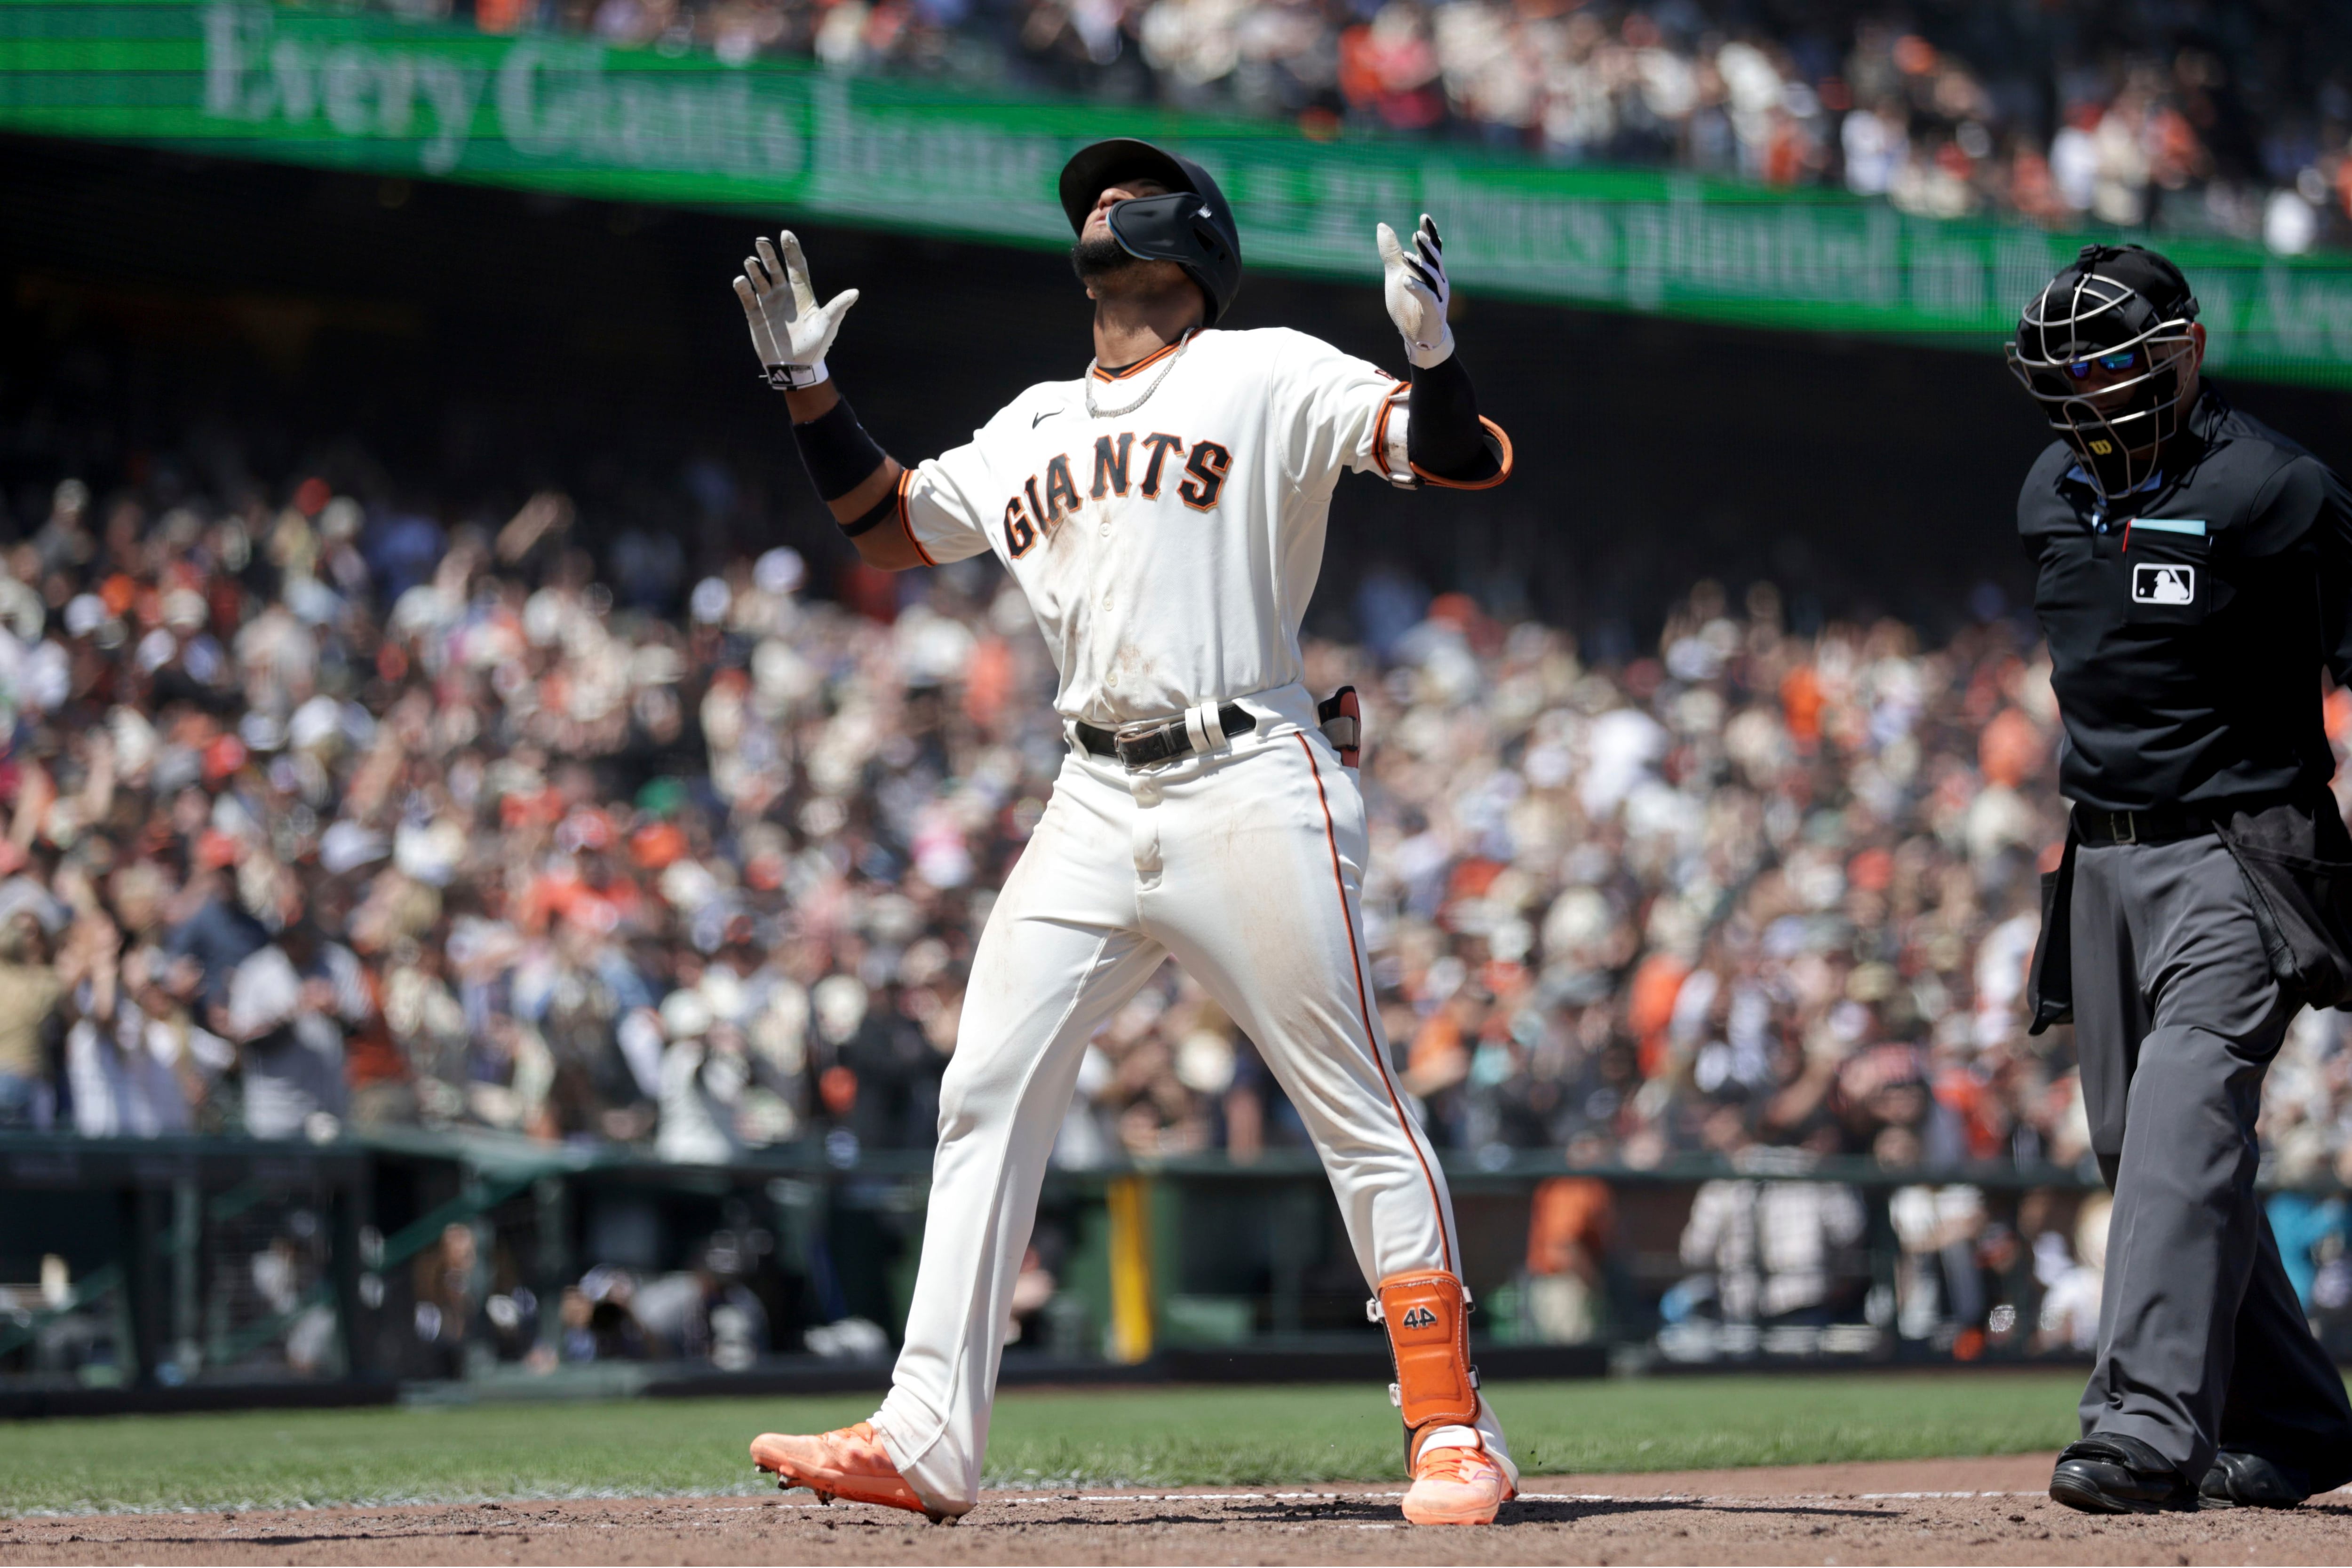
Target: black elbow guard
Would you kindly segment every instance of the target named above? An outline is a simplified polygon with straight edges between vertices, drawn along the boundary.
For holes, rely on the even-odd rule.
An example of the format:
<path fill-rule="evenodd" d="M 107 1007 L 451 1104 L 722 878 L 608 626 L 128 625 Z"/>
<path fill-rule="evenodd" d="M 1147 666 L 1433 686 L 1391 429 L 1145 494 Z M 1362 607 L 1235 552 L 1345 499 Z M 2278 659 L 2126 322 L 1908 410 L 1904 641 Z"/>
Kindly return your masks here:
<path fill-rule="evenodd" d="M 803 464 L 822 499 L 829 503 L 855 490 L 886 463 L 886 455 L 858 422 L 845 397 L 838 399 L 829 411 L 808 423 L 793 424 L 793 430 Z"/>
<path fill-rule="evenodd" d="M 1406 441 L 1408 459 L 1414 473 L 1424 481 L 1443 486 L 1480 487 L 1501 482 L 1511 467 L 1511 448 L 1499 429 L 1479 416 L 1475 391 L 1458 352 L 1433 367 L 1414 368 L 1409 397 Z"/>

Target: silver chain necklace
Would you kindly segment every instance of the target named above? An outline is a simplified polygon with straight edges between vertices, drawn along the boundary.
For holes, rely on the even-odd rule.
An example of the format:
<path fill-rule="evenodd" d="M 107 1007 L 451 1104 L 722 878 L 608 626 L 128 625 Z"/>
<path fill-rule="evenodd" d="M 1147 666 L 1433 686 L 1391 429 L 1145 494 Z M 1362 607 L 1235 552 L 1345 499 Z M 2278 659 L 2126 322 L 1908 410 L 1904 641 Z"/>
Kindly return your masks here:
<path fill-rule="evenodd" d="M 1189 329 L 1160 370 L 1133 402 L 1120 408 L 1104 409 L 1097 405 L 1095 395 L 1096 371 L 1099 365 L 1098 358 L 1091 361 L 1083 382 L 1085 405 L 1090 417 L 1097 419 L 1123 417 L 1140 408 L 1155 392 L 1171 373 L 1197 332 Z"/>

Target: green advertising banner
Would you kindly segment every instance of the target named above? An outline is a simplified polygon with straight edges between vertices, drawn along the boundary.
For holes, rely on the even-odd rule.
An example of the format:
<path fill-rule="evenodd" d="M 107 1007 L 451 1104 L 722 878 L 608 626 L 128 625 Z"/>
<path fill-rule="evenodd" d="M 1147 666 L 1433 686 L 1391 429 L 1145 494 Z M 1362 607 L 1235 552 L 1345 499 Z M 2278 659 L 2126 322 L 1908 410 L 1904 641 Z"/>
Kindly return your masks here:
<path fill-rule="evenodd" d="M 0 0 L 0 129 L 639 201 L 757 212 L 764 224 L 818 219 L 1042 246 L 1067 245 L 1053 180 L 1074 148 L 1106 134 L 1142 134 L 1178 144 L 1211 167 L 1236 204 L 1251 266 L 1370 282 L 1378 277 L 1372 225 L 1437 214 L 1460 287 L 1520 298 L 1800 329 L 1893 335 L 1990 350 L 2007 338 L 2020 305 L 2086 239 L 2014 224 L 1924 220 L 1834 193 L 1785 193 L 1656 172 L 1560 168 L 1517 157 L 1389 139 L 1307 140 L 1286 126 L 980 95 L 783 63 L 740 66 L 542 36 L 491 37 L 450 25 L 226 0 Z M 2278 258 L 2237 242 L 2185 239 L 2167 245 L 2197 285 L 2217 364 L 2255 377 L 2352 387 L 2352 257 Z"/>

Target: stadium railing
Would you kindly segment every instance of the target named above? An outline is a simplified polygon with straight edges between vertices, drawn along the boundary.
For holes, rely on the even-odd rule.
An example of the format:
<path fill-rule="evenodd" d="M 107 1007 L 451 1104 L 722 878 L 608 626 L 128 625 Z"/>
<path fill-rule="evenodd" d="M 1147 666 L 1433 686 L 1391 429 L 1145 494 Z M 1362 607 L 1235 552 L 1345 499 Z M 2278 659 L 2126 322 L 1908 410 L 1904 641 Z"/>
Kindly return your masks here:
<path fill-rule="evenodd" d="M 880 1386 L 912 1283 L 929 1172 L 928 1153 L 873 1153 L 838 1163 L 821 1144 L 793 1144 L 724 1166 L 668 1165 L 630 1147 L 550 1145 L 494 1134 L 397 1132 L 315 1145 L 197 1138 L 114 1140 L 0 1134 L 0 1414 L 298 1402 L 846 1389 Z M 1999 1165 L 1889 1172 L 1866 1160 L 1709 1159 L 1573 1169 L 1555 1153 L 1495 1150 L 1447 1162 L 1482 1369 L 1496 1378 L 1704 1364 L 1822 1365 L 2079 1357 L 2038 1321 L 2052 1248 L 2041 1236 L 2073 1237 L 2099 1188 L 2085 1171 Z M 1351 1249 L 1312 1153 L 1277 1148 L 1245 1165 L 1211 1154 L 1049 1174 L 1005 1359 L 1006 1381 L 1287 1380 L 1388 1376 Z M 1771 1316 L 1741 1308 L 1739 1284 L 1682 1252 L 1694 1203 L 1709 1182 L 1731 1228 L 1757 1227 L 1764 1275 L 1811 1275 L 1774 1288 Z M 1736 1264 L 1746 1243 L 1733 1239 L 1710 1255 Z M 1849 1197 L 1787 1202 L 1792 1186 Z"/>

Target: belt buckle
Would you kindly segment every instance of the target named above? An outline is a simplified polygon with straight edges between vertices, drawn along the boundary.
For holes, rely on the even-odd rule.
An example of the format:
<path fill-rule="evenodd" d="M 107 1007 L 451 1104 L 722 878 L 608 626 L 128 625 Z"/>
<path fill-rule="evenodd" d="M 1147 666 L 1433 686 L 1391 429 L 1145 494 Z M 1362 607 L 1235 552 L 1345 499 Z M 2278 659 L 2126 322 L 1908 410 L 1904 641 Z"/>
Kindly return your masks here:
<path fill-rule="evenodd" d="M 1132 771 L 1139 764 L 1130 758 L 1128 748 L 1162 734 L 1171 727 L 1169 721 L 1132 721 L 1128 724 L 1115 727 L 1112 732 L 1113 748 L 1123 767 Z"/>
<path fill-rule="evenodd" d="M 2134 845 L 2138 842 L 2135 812 L 2128 810 L 2111 814 L 2111 835 L 2118 845 Z M 2119 835 L 2113 833 L 2114 821 L 2121 821 L 2125 831 Z"/>

